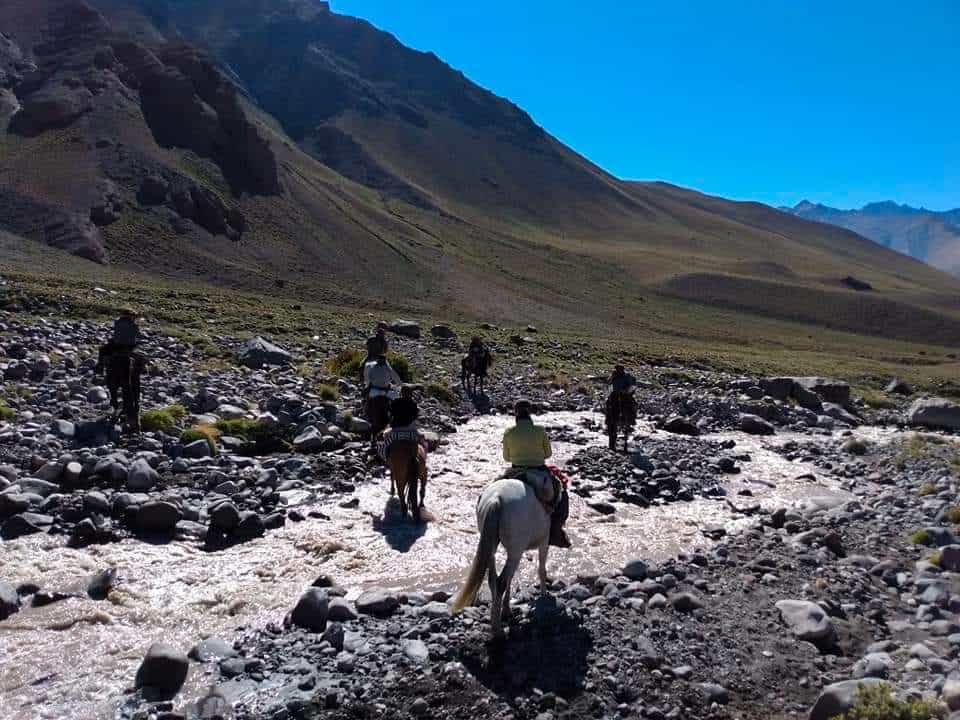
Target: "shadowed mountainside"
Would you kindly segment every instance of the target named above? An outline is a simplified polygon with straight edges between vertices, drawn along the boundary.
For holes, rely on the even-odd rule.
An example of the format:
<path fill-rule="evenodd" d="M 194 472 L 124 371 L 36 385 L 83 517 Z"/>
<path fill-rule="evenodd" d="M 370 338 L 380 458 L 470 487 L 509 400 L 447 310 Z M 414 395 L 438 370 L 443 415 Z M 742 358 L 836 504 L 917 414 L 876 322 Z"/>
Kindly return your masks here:
<path fill-rule="evenodd" d="M 660 183 L 621 182 L 558 142 L 515 105 L 477 86 L 431 53 L 413 51 L 363 20 L 342 16 L 311 0 L 165 0 L 96 0 L 95 9 L 80 0 L 10 0 L 0 8 L 0 108 L 8 107 L 8 123 L 0 122 L 0 227 L 97 260 L 169 278 L 183 278 L 241 289 L 340 302 L 384 302 L 495 318 L 540 317 L 632 327 L 650 323 L 656 298 L 679 310 L 717 303 L 743 312 L 853 331 L 938 343 L 960 336 L 959 281 L 845 230 L 804 220 L 755 203 L 735 203 Z"/>

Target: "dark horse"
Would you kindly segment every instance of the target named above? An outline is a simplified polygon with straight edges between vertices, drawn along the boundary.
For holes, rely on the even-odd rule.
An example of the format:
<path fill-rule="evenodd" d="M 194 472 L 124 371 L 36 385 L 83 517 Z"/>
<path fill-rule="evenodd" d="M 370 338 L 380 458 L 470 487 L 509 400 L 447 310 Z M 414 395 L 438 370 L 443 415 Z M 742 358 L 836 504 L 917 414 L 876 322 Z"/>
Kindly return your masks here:
<path fill-rule="evenodd" d="M 125 421 L 125 429 L 131 432 L 140 433 L 140 418 L 141 378 L 145 364 L 145 359 L 137 353 L 120 352 L 112 354 L 106 361 L 106 383 L 110 395 L 113 412 L 112 419 L 115 423 L 120 414 L 120 396 L 122 393 L 123 405 L 123 414 Z"/>
<path fill-rule="evenodd" d="M 479 390 L 480 395 L 484 393 L 485 382 L 489 369 L 492 365 L 493 361 L 491 353 L 485 350 L 483 354 L 469 353 L 461 360 L 461 384 L 471 395 L 475 395 Z"/>
<path fill-rule="evenodd" d="M 624 453 L 628 448 L 628 444 L 636 423 L 636 406 L 632 395 L 627 393 L 613 392 L 608 399 L 606 409 L 606 424 L 610 450 L 616 451 L 619 437 L 622 433 Z"/>
<path fill-rule="evenodd" d="M 373 397 L 367 397 L 365 405 L 365 411 L 366 417 L 371 425 L 371 437 L 374 443 L 380 436 L 390 423 L 390 400 L 385 394 Z"/>

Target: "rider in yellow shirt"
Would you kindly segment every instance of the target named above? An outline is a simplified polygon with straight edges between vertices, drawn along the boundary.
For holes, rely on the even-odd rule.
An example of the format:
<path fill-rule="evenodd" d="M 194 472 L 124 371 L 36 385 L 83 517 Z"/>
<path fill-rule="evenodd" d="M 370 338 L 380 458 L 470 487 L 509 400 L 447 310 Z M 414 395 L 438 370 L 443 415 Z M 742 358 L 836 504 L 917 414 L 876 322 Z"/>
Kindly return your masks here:
<path fill-rule="evenodd" d="M 552 449 L 545 428 L 534 424 L 531 416 L 532 408 L 529 401 L 521 400 L 516 403 L 515 410 L 516 424 L 507 430 L 503 438 L 503 458 L 512 464 L 511 477 L 522 476 L 525 470 L 536 470 L 547 471 L 545 461 L 552 456 Z M 566 490 L 558 480 L 554 479 L 555 484 L 558 488 L 559 499 L 551 515 L 550 544 L 560 547 L 569 548 L 571 544 L 563 528 L 569 513 L 569 498 Z"/>

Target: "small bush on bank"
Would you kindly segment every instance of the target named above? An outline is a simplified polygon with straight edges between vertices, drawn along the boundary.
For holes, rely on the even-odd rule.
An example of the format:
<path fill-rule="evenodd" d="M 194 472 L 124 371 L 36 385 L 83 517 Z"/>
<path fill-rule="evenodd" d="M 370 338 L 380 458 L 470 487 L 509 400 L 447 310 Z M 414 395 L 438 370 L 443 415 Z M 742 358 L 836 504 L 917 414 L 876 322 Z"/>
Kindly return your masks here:
<path fill-rule="evenodd" d="M 923 699 L 913 699 L 902 701 L 895 698 L 889 684 L 884 683 L 872 686 L 861 686 L 858 691 L 856 704 L 845 714 L 830 720 L 939 720 L 947 716 L 945 706 L 935 700 Z"/>
<path fill-rule="evenodd" d="M 216 449 L 216 443 L 220 436 L 220 432 L 213 425 L 196 425 L 184 431 L 180 436 L 180 443 L 187 444 L 200 440 L 206 440 L 210 447 L 211 451 L 215 453 Z"/>
<path fill-rule="evenodd" d="M 151 410 L 141 413 L 141 427 L 144 431 L 151 432 L 163 432 L 167 434 L 172 434 L 176 429 L 179 423 L 187 417 L 188 413 L 185 407 L 179 404 L 175 404 L 163 408 Z"/>

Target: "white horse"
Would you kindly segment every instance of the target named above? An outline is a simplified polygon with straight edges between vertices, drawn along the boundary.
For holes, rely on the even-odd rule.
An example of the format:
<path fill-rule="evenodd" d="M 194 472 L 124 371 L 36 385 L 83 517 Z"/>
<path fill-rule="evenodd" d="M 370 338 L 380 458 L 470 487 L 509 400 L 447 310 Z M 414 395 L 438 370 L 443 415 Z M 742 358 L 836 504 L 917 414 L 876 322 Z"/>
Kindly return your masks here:
<path fill-rule="evenodd" d="M 551 519 L 543 503 L 553 503 L 555 493 L 552 478 L 544 478 L 537 490 L 530 484 L 514 479 L 501 479 L 490 484 L 482 493 L 477 503 L 477 517 L 480 534 L 477 550 L 466 581 L 454 601 L 451 612 L 456 613 L 475 601 L 485 573 L 487 572 L 491 595 L 491 627 L 494 638 L 502 635 L 502 619 L 510 614 L 510 586 L 524 552 L 536 548 L 539 553 L 538 574 L 541 592 L 546 592 L 549 581 L 546 571 Z M 497 576 L 495 559 L 497 548 L 501 544 L 507 550 L 507 561 L 501 573 Z"/>

